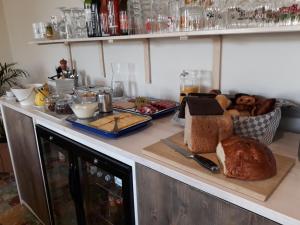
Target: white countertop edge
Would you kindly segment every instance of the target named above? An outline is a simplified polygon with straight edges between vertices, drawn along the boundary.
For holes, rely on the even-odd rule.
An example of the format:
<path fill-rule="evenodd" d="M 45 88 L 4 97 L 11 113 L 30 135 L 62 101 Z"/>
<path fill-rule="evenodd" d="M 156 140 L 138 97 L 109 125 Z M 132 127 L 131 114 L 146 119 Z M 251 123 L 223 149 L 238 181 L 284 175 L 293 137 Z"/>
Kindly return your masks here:
<path fill-rule="evenodd" d="M 136 163 L 135 162 L 131 157 L 133 155 L 123 150 L 110 145 L 103 142 L 101 142 L 76 131 L 59 124 L 50 122 L 48 120 L 39 118 L 35 118 L 35 123 L 43 126 L 64 136 L 73 140 L 94 150 L 111 157 L 115 159 L 131 166 L 132 166 Z"/>
<path fill-rule="evenodd" d="M 131 153 L 101 141 L 85 135 L 77 131 L 67 127 L 58 119 L 55 122 L 30 108 L 31 107 L 22 107 L 4 102 L 0 102 L 1 104 L 33 118 L 36 123 L 41 125 L 65 136 L 104 154 L 132 166 L 136 163 L 141 164 L 177 180 L 187 184 L 200 190 L 245 209 L 281 224 L 294 225 L 300 225 L 300 221 L 296 219 L 263 206 L 244 198 L 228 192 L 206 182 L 192 177 L 194 175 L 189 176 L 178 171 L 180 169 L 175 168 L 170 165 L 161 165 L 164 163 L 154 162 L 151 158 L 151 161 L 147 156 L 143 157 Z"/>
<path fill-rule="evenodd" d="M 170 168 L 142 157 L 135 155 L 111 145 L 101 142 L 101 145 L 99 145 L 99 141 L 84 135 L 77 131 L 57 124 L 53 124 L 46 120 L 38 118 L 35 119 L 37 123 L 58 133 L 62 133 L 67 137 L 76 141 L 93 149 L 116 159 L 132 166 L 134 163 L 138 163 L 148 167 L 170 177 L 194 187 L 202 191 L 229 202 L 247 210 L 255 213 L 282 224 L 299 225 L 300 223 L 299 221 L 295 219 L 255 203 L 231 193 L 225 191 L 207 183 L 191 177 L 176 171 L 176 168 Z"/>

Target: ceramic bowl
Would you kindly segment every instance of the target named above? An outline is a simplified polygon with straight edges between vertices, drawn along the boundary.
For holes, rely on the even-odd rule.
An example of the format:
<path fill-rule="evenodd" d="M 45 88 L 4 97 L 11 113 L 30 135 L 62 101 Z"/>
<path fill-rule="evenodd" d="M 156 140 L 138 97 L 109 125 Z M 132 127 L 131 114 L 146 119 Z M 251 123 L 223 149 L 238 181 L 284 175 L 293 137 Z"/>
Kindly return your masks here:
<path fill-rule="evenodd" d="M 29 85 L 24 85 L 25 88 L 21 88 L 17 87 L 11 88 L 11 90 L 16 97 L 18 101 L 19 101 L 21 105 L 32 105 L 34 104 L 35 96 L 35 88 L 38 88 L 44 86 L 41 84 L 27 84 Z"/>

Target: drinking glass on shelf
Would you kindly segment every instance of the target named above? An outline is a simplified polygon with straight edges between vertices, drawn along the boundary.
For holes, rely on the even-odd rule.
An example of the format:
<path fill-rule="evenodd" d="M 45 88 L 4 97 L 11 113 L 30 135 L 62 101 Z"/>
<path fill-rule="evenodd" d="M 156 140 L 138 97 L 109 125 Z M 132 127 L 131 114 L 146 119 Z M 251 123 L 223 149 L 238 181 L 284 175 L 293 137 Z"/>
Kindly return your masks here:
<path fill-rule="evenodd" d="M 46 24 L 44 22 L 40 22 L 39 25 L 39 29 L 42 40 L 44 38 L 46 38 Z"/>
<path fill-rule="evenodd" d="M 169 32 L 174 32 L 179 31 L 179 20 L 180 16 L 179 11 L 179 1 L 177 0 L 169 0 L 168 3 L 168 19 L 169 25 L 168 23 Z"/>
<path fill-rule="evenodd" d="M 295 13 L 295 19 L 293 23 L 293 25 L 299 25 L 300 23 L 300 0 L 296 0 L 295 3 L 296 8 Z"/>
<path fill-rule="evenodd" d="M 236 0 L 229 0 L 226 5 L 227 10 L 227 14 L 226 19 L 227 28 L 237 28 L 238 26 L 238 19 L 239 15 L 238 8 L 238 1 Z"/>
<path fill-rule="evenodd" d="M 74 32 L 72 20 L 72 10 L 68 8 L 64 9 L 63 11 L 65 23 L 66 39 L 67 37 L 67 39 L 75 37 L 74 36 Z"/>
<path fill-rule="evenodd" d="M 205 25 L 204 13 L 203 8 L 199 5 L 194 5 L 196 6 L 191 6 L 189 9 L 189 30 L 191 31 L 195 31 L 203 29 Z"/>
<path fill-rule="evenodd" d="M 180 8 L 180 31 L 186 32 L 184 31 L 190 31 L 190 7 L 186 6 L 184 6 Z"/>
<path fill-rule="evenodd" d="M 157 32 L 162 33 L 167 32 L 168 30 L 168 1 L 166 0 L 153 0 L 156 1 L 158 6 L 157 11 Z"/>
<path fill-rule="evenodd" d="M 163 33 L 168 31 L 168 17 L 166 15 L 160 14 L 157 17 L 157 32 L 159 33 Z"/>
<path fill-rule="evenodd" d="M 83 38 L 87 37 L 86 26 L 86 22 L 84 9 L 74 8 L 72 10 L 72 23 L 74 27 L 75 32 L 74 36 L 76 37 L 74 38 Z"/>
<path fill-rule="evenodd" d="M 205 10 L 205 27 L 208 29 L 213 29 L 215 26 L 216 18 L 216 14 L 215 9 L 213 5 L 208 6 Z"/>
<path fill-rule="evenodd" d="M 40 30 L 40 24 L 38 23 L 34 23 L 32 24 L 33 32 L 34 39 L 40 39 L 42 38 L 42 34 Z"/>
<path fill-rule="evenodd" d="M 128 0 L 127 5 L 128 12 L 129 28 L 129 33 L 132 34 L 140 34 L 144 32 L 143 25 L 143 20 L 142 9 L 140 0 Z"/>

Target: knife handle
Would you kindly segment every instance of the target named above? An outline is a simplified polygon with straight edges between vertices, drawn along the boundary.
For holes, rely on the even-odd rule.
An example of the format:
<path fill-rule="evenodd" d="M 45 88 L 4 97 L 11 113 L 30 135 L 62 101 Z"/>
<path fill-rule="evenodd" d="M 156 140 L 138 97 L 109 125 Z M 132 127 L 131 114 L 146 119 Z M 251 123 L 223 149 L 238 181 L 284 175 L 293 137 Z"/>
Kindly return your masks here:
<path fill-rule="evenodd" d="M 214 173 L 219 173 L 220 170 L 218 165 L 209 159 L 206 158 L 199 155 L 195 155 L 197 154 L 193 155 L 194 160 L 202 166 Z"/>

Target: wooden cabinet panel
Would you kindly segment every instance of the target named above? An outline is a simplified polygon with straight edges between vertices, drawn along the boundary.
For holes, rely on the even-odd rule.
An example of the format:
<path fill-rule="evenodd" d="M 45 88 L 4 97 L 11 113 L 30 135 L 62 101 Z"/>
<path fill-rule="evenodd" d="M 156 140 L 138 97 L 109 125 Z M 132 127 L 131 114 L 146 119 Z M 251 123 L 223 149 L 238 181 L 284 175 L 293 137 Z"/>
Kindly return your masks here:
<path fill-rule="evenodd" d="M 13 173 L 13 171 L 11 159 L 10 157 L 7 143 L 0 143 L 0 172 L 9 173 Z"/>
<path fill-rule="evenodd" d="M 136 165 L 137 174 L 138 207 L 139 215 L 139 224 L 142 225 L 275 225 L 275 222 L 220 199 L 192 187 L 169 177 L 139 164 Z"/>
<path fill-rule="evenodd" d="M 35 213 L 46 225 L 50 224 L 49 214 L 47 204 L 45 191 L 39 157 L 32 118 L 6 107 L 3 107 L 3 112 L 5 119 L 7 129 L 6 131 L 10 144 L 12 156 L 12 160 L 14 161 L 15 171 L 20 192 L 21 197 L 31 208 Z"/>

